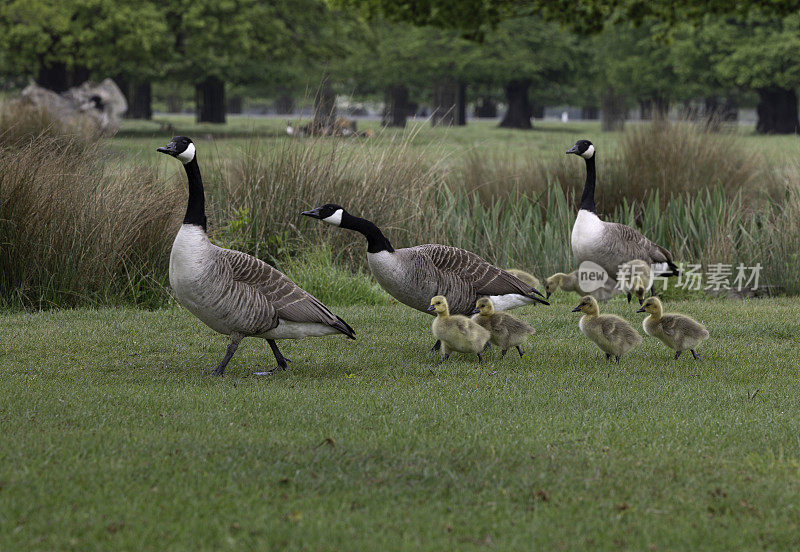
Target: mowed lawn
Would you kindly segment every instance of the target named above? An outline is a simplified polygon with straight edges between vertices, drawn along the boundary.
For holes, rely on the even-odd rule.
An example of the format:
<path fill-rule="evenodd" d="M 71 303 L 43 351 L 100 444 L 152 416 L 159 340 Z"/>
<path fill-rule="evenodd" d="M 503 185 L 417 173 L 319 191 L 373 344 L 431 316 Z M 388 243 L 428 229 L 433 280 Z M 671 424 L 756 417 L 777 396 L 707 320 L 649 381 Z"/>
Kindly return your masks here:
<path fill-rule="evenodd" d="M 264 340 L 245 339 L 223 379 L 207 375 L 223 354 L 227 342 L 179 307 L 154 312 L 112 309 L 0 314 L 0 550 L 270 550 L 629 549 L 634 550 L 797 549 L 800 537 L 800 299 L 678 301 L 667 307 L 693 315 L 707 325 L 712 335 L 697 363 L 687 354 L 678 361 L 652 337 L 616 366 L 578 333 L 577 296 L 566 295 L 549 307 L 530 307 L 517 311 L 539 329 L 524 358 L 491 351 L 480 367 L 474 357 L 456 356 L 436 369 L 428 317 L 402 306 L 335 308 L 358 332 L 358 342 L 335 337 L 282 344 L 293 370 L 262 378 L 250 373 L 270 368 L 274 361 Z M 619 297 L 604 310 L 624 315 L 639 328 L 643 316 Z"/>

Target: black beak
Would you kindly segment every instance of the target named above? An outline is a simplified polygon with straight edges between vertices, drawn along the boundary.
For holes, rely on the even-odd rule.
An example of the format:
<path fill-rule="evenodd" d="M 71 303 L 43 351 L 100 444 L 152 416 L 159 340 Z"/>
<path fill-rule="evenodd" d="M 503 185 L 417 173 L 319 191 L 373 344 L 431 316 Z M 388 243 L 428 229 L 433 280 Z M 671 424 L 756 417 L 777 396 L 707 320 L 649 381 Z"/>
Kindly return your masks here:
<path fill-rule="evenodd" d="M 306 211 L 304 211 L 300 214 L 314 218 L 321 219 L 320 209 L 319 207 L 314 209 Z"/>
<path fill-rule="evenodd" d="M 577 312 L 581 311 L 581 307 L 580 305 L 576 307 L 570 312 Z"/>
<path fill-rule="evenodd" d="M 645 312 L 645 308 L 643 307 L 639 309 L 635 312 L 640 313 Z"/>
<path fill-rule="evenodd" d="M 475 308 L 470 314 L 477 314 L 481 311 L 477 308 Z"/>
<path fill-rule="evenodd" d="M 427 308 L 427 312 L 431 312 L 435 311 L 435 307 L 432 305 L 431 305 Z"/>
<path fill-rule="evenodd" d="M 577 154 L 579 153 L 577 145 L 573 145 L 570 149 L 566 151 L 566 154 Z"/>
<path fill-rule="evenodd" d="M 157 148 L 157 152 L 163 153 L 168 155 L 175 156 L 177 152 L 176 153 L 175 147 L 173 142 L 171 142 L 166 146 Z"/>

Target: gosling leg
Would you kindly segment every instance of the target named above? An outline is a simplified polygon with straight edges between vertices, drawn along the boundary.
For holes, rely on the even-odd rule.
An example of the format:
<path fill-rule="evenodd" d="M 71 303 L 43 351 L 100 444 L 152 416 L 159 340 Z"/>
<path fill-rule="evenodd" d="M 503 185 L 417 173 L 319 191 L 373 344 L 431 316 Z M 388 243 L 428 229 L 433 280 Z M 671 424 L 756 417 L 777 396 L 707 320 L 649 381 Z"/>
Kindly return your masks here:
<path fill-rule="evenodd" d="M 477 353 L 479 364 L 481 364 L 483 359 L 482 360 L 482 355 L 481 353 Z"/>
<path fill-rule="evenodd" d="M 440 360 L 435 365 L 437 366 L 441 364 L 446 360 L 449 358 L 449 353 L 446 353 L 442 355 Z"/>
<path fill-rule="evenodd" d="M 225 368 L 237 349 L 239 344 L 243 338 L 243 336 L 239 334 L 235 333 L 231 335 L 231 341 L 226 350 L 226 352 L 220 364 L 212 371 L 211 375 L 218 376 L 223 376 Z"/>
<path fill-rule="evenodd" d="M 524 351 L 522 350 L 521 346 L 517 345 L 516 348 L 518 352 L 520 357 L 522 357 L 524 355 Z"/>
<path fill-rule="evenodd" d="M 439 340 L 437 340 L 430 350 L 433 352 L 439 351 L 441 346 L 441 341 Z"/>
<path fill-rule="evenodd" d="M 700 360 L 701 358 L 699 354 L 694 351 L 694 349 L 692 349 L 690 350 L 692 354 L 694 359 L 696 360 Z"/>
<path fill-rule="evenodd" d="M 606 353 L 605 358 L 606 356 L 606 360 L 611 360 L 612 358 L 612 354 L 610 353 Z"/>
<path fill-rule="evenodd" d="M 681 354 L 683 352 L 681 351 L 677 351 L 674 357 L 674 360 L 677 360 Z"/>
<path fill-rule="evenodd" d="M 504 357 L 507 351 L 507 349 L 503 349 L 501 352 L 501 358 L 505 358 Z"/>
<path fill-rule="evenodd" d="M 615 358 L 618 365 L 620 363 L 621 355 L 616 355 Z"/>

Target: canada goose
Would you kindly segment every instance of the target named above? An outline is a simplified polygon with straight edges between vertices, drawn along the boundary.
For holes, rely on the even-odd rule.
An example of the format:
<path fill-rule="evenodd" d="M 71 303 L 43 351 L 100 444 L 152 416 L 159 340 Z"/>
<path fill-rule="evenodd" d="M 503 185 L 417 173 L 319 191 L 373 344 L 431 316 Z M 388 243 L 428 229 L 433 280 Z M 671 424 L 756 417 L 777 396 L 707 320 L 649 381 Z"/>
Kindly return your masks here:
<path fill-rule="evenodd" d="M 495 312 L 492 302 L 488 297 L 481 297 L 477 302 L 471 319 L 490 332 L 491 336 L 490 342 L 501 348 L 501 356 L 504 356 L 510 347 L 515 346 L 521 358 L 524 353 L 520 345 L 530 336 L 535 333 L 535 329 L 526 322 L 504 312 Z"/>
<path fill-rule="evenodd" d="M 428 244 L 395 250 L 379 228 L 371 221 L 351 215 L 339 205 L 328 204 L 301 213 L 339 227 L 359 232 L 367 238 L 367 259 L 372 273 L 382 288 L 402 303 L 423 312 L 429 312 L 430 296 L 445 295 L 453 313 L 465 315 L 471 313 L 478 298 L 482 296 L 490 296 L 497 310 L 505 310 L 536 302 L 548 304 L 545 300 L 538 297 L 542 293 L 505 271 L 492 265 L 473 253 L 459 248 L 436 244 Z"/>
<path fill-rule="evenodd" d="M 432 333 L 441 344 L 441 351 L 442 357 L 439 363 L 444 362 L 452 351 L 471 353 L 476 353 L 480 363 L 482 359 L 482 353 L 491 336 L 489 331 L 464 315 L 450 315 L 447 300 L 444 296 L 439 295 L 432 298 L 429 307 L 425 310 L 437 315 L 432 324 Z"/>
<path fill-rule="evenodd" d="M 709 337 L 709 333 L 703 325 L 688 316 L 676 313 L 664 313 L 662 303 L 658 297 L 649 297 L 637 311 L 650 313 L 644 320 L 642 325 L 647 334 L 657 338 L 670 348 L 676 350 L 675 359 L 677 359 L 684 350 L 690 350 L 694 359 L 701 359 L 695 350 L 703 341 Z"/>
<path fill-rule="evenodd" d="M 625 262 L 635 259 L 640 259 L 654 265 L 661 274 L 666 276 L 679 275 L 679 268 L 674 264 L 672 255 L 668 250 L 652 242 L 632 227 L 618 223 L 604 222 L 597 216 L 594 197 L 596 175 L 595 168 L 595 148 L 589 140 L 579 140 L 565 153 L 578 155 L 584 158 L 586 164 L 587 176 L 579 210 L 572 230 L 571 243 L 573 254 L 577 262 L 591 261 L 601 266 L 612 279 L 616 280 L 619 267 Z"/>
<path fill-rule="evenodd" d="M 638 259 L 627 262 L 620 266 L 617 276 L 619 288 L 626 293 L 629 304 L 633 295 L 637 296 L 640 306 L 643 302 L 646 293 L 649 288 L 652 294 L 653 276 L 653 271 L 651 265 L 646 262 Z"/>
<path fill-rule="evenodd" d="M 204 191 L 194 143 L 187 137 L 176 135 L 166 147 L 159 147 L 156 151 L 173 156 L 183 163 L 188 178 L 189 192 L 188 205 L 183 223 L 173 243 L 170 257 L 169 278 L 178 302 L 215 331 L 231 337 L 225 356 L 212 374 L 221 376 L 242 339 L 249 336 L 266 338 L 277 362 L 277 368 L 287 369 L 288 361 L 278 349 L 274 339 L 295 339 L 341 333 L 355 340 L 355 334 L 351 327 L 313 296 L 299 287 L 281 272 L 256 258 L 238 251 L 221 248 L 211 243 L 206 233 L 206 219 L 204 207 Z"/>
<path fill-rule="evenodd" d="M 642 337 L 627 321 L 615 315 L 607 314 L 599 315 L 599 305 L 594 297 L 588 295 L 583 297 L 578 305 L 572 312 L 584 312 L 579 322 L 579 327 L 583 334 L 596 344 L 605 352 L 607 359 L 615 358 L 619 362 L 621 356 L 641 342 Z"/>
<path fill-rule="evenodd" d="M 505 270 L 510 274 L 511 274 L 530 286 L 538 289 L 540 286 L 540 282 L 538 278 L 529 273 L 519 269 L 510 268 Z"/>
<path fill-rule="evenodd" d="M 546 279 L 544 287 L 547 300 L 553 293 L 559 289 L 570 292 L 575 292 L 581 295 L 586 295 L 587 292 L 580 288 L 578 280 L 578 271 L 574 271 L 568 274 L 562 273 L 556 273 Z M 620 292 L 614 280 L 608 279 L 602 287 L 588 293 L 599 301 L 604 302 L 612 298 Z"/>

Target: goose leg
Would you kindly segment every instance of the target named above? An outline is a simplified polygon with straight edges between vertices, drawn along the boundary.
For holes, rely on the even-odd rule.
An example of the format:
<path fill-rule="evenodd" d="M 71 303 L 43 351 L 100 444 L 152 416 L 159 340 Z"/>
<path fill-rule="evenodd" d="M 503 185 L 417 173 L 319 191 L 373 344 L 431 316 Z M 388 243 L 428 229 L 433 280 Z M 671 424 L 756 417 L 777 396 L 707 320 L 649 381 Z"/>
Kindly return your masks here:
<path fill-rule="evenodd" d="M 692 349 L 690 350 L 692 354 L 694 359 L 699 360 L 701 359 L 700 355 L 697 353 Z"/>
<path fill-rule="evenodd" d="M 516 347 L 516 348 L 518 352 L 520 357 L 522 357 L 524 355 L 524 351 L 522 349 L 518 344 Z"/>
<path fill-rule="evenodd" d="M 268 375 L 273 373 L 279 369 L 288 370 L 288 365 L 289 359 L 285 358 L 280 351 L 277 346 L 274 340 L 268 339 L 267 341 L 277 362 L 277 366 L 266 372 L 261 373 L 257 373 L 257 375 Z"/>
<path fill-rule="evenodd" d="M 441 346 L 441 341 L 439 340 L 437 340 L 430 350 L 433 352 L 439 351 Z"/>
<path fill-rule="evenodd" d="M 237 349 L 239 344 L 243 338 L 242 334 L 231 334 L 231 341 L 226 350 L 226 352 L 220 364 L 210 373 L 215 376 L 223 376 L 225 368 Z"/>
<path fill-rule="evenodd" d="M 677 360 L 681 354 L 683 352 L 681 351 L 677 351 L 674 357 L 675 360 Z"/>

